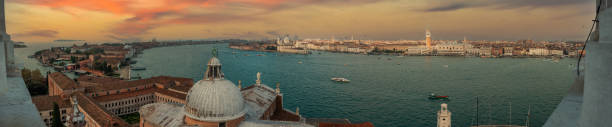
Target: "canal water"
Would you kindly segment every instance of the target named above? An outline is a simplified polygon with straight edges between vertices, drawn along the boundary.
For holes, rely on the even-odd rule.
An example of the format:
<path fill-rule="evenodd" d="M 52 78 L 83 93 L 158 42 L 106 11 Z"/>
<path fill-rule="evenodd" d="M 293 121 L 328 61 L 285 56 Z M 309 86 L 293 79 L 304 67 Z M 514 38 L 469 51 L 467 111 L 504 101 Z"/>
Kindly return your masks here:
<path fill-rule="evenodd" d="M 576 59 L 570 58 L 556 62 L 542 58 L 489 58 L 467 57 L 392 56 L 345 54 L 339 53 L 316 52 L 311 55 L 300 55 L 265 52 L 241 51 L 228 48 L 227 44 L 215 44 L 213 45 L 194 45 L 156 48 L 146 50 L 138 57 L 135 66 L 146 67 L 146 70 L 132 72 L 144 78 L 163 75 L 193 78 L 196 82 L 202 78 L 208 61 L 212 56 L 210 51 L 215 47 L 219 49 L 219 57 L 223 65 L 222 69 L 227 79 L 237 83 L 241 79 L 244 87 L 255 83 L 257 72 L 262 72 L 262 82 L 274 88 L 276 83 L 280 83 L 280 89 L 284 96 L 284 107 L 294 111 L 298 106 L 300 114 L 308 118 L 347 118 L 356 123 L 369 121 L 379 127 L 436 126 L 436 113 L 440 108 L 440 103 L 448 103 L 452 116 L 452 126 L 467 126 L 476 124 L 476 97 L 479 97 L 478 116 L 479 124 L 506 124 L 525 125 L 529 107 L 531 107 L 530 124 L 534 126 L 542 126 L 566 92 L 573 81 L 573 69 Z M 430 93 L 451 96 L 448 101 L 426 99 Z M 330 81 L 331 77 L 343 77 L 349 79 L 351 83 L 337 83 Z M 31 60 L 25 60 L 26 67 L 36 67 Z M 18 58 L 27 59 L 23 54 L 18 54 Z M 28 53 L 23 48 L 15 52 Z"/>

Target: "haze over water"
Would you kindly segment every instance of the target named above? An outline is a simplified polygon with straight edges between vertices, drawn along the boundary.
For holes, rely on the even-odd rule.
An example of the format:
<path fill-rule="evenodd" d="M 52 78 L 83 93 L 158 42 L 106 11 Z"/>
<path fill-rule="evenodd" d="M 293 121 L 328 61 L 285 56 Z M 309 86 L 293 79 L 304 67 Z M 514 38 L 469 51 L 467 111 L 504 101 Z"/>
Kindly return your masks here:
<path fill-rule="evenodd" d="M 284 106 L 288 109 L 300 108 L 300 114 L 308 118 L 347 118 L 356 123 L 370 121 L 376 126 L 383 127 L 418 126 L 436 126 L 436 114 L 442 102 L 448 103 L 452 116 L 452 126 L 467 126 L 475 123 L 476 95 L 480 97 L 479 120 L 481 124 L 509 124 L 509 103 L 512 102 L 512 124 L 524 125 L 529 104 L 531 108 L 531 126 L 542 126 L 566 92 L 574 79 L 571 64 L 575 64 L 576 60 L 572 58 L 562 59 L 557 63 L 541 58 L 514 58 L 438 57 L 410 56 L 403 57 L 376 55 L 369 56 L 365 55 L 317 52 L 307 56 L 300 55 L 242 51 L 227 48 L 227 44 L 217 44 L 213 45 L 195 45 L 157 48 L 146 50 L 138 57 L 135 66 L 147 67 L 146 71 L 133 71 L 145 78 L 164 75 L 193 78 L 195 82 L 202 79 L 206 64 L 211 57 L 211 51 L 213 47 L 219 48 L 219 55 L 226 78 L 236 83 L 241 79 L 244 87 L 255 83 L 257 72 L 262 72 L 262 79 L 264 83 L 274 88 L 277 82 L 281 83 L 281 91 L 284 95 Z M 426 99 L 431 92 L 450 96 L 450 101 L 433 101 Z M 333 77 L 344 77 L 351 80 L 351 83 L 336 83 L 329 80 Z M 266 56 L 255 56 L 262 53 Z"/>
<path fill-rule="evenodd" d="M 217 44 L 213 45 L 193 45 L 147 49 L 138 57 L 135 66 L 147 67 L 146 71 L 133 71 L 145 78 L 163 75 L 193 78 L 195 82 L 202 79 L 206 64 L 211 57 L 211 51 L 213 47 L 219 48 L 219 55 L 226 78 L 236 83 L 241 79 L 244 87 L 255 83 L 257 72 L 262 72 L 262 79 L 264 83 L 274 88 L 277 81 L 281 83 L 281 91 L 284 95 L 284 106 L 288 109 L 300 108 L 300 114 L 308 118 L 347 118 L 354 122 L 372 121 L 375 126 L 384 127 L 417 126 L 436 126 L 436 112 L 440 109 L 439 104 L 445 102 L 449 104 L 449 109 L 452 113 L 452 126 L 467 126 L 474 123 L 476 96 L 480 97 L 479 120 L 481 124 L 508 124 L 509 101 L 512 103 L 512 124 L 524 125 L 528 107 L 531 103 L 531 126 L 542 126 L 566 92 L 573 81 L 573 70 L 570 64 L 575 64 L 576 60 L 572 58 L 562 59 L 557 63 L 540 58 L 514 58 L 438 57 L 410 56 L 402 57 L 378 55 L 371 56 L 351 54 L 316 52 L 309 56 L 300 55 L 242 51 L 227 48 L 227 44 Z M 54 46 L 69 46 L 73 44 L 29 44 L 29 47 L 16 49 L 17 61 L 28 68 L 48 69 L 40 66 L 36 60 L 27 58 L 36 51 Z M 431 92 L 450 96 L 450 101 L 431 101 L 426 98 Z M 330 77 L 344 77 L 350 79 L 350 83 L 341 84 L 330 81 Z M 255 56 L 262 53 L 266 56 Z"/>

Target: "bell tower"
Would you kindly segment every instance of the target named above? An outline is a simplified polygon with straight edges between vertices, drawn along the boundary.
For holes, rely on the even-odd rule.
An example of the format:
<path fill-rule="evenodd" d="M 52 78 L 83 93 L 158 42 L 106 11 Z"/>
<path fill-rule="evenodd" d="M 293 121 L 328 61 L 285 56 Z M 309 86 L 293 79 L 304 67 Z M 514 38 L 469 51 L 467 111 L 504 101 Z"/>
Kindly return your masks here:
<path fill-rule="evenodd" d="M 442 103 L 441 105 L 441 109 L 437 114 L 438 118 L 437 119 L 437 127 L 451 127 L 451 112 L 447 110 L 447 105 L 446 103 Z"/>

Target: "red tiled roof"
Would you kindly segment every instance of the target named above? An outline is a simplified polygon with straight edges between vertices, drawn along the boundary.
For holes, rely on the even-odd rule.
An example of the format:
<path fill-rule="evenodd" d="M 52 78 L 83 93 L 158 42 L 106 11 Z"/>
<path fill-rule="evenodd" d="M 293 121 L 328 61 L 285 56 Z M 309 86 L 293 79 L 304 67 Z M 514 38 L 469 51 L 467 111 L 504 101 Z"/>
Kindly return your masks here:
<path fill-rule="evenodd" d="M 53 104 L 54 102 L 57 103 L 60 108 L 70 108 L 71 106 L 71 105 L 70 101 L 66 100 L 61 100 L 63 99 L 59 96 L 55 96 L 41 95 L 39 96 L 34 96 L 32 97 L 32 101 L 35 105 L 38 110 L 41 111 L 53 110 Z"/>
<path fill-rule="evenodd" d="M 152 94 L 157 91 L 158 91 L 157 88 L 147 88 L 149 89 L 138 90 L 127 92 L 122 92 L 118 94 L 113 94 L 100 96 L 94 97 L 92 98 L 98 102 L 103 102 L 117 100 L 123 99 L 131 97 L 139 96 L 148 94 Z"/>
<path fill-rule="evenodd" d="M 81 107 L 87 115 L 88 115 L 95 121 L 102 126 L 107 127 L 115 126 L 119 127 L 123 127 L 130 126 L 128 123 L 122 120 L 118 117 L 100 106 L 100 105 L 96 103 L 89 97 L 80 92 L 74 94 L 77 98 L 79 107 Z"/>
<path fill-rule="evenodd" d="M 56 72 L 49 74 L 49 76 L 48 77 L 54 81 L 55 81 L 56 85 L 58 85 L 60 88 L 65 90 L 68 89 L 76 88 L 77 86 L 77 85 L 74 80 L 71 79 L 62 73 L 60 72 Z"/>
<path fill-rule="evenodd" d="M 151 78 L 138 80 L 128 81 L 107 82 L 102 82 L 102 84 L 100 85 L 95 86 L 95 91 L 115 90 L 127 88 L 139 86 L 149 84 L 159 84 L 166 85 L 167 88 L 168 86 L 172 82 L 177 81 L 181 83 L 181 85 L 189 85 L 189 86 L 193 85 L 193 80 L 189 78 L 170 77 L 168 76 L 156 76 L 158 77 L 153 77 Z"/>
<path fill-rule="evenodd" d="M 86 82 L 87 83 L 105 84 L 113 84 L 117 82 L 123 82 L 125 81 L 117 78 L 106 77 L 88 76 L 81 76 L 76 79 L 78 83 Z"/>
<path fill-rule="evenodd" d="M 176 92 L 164 89 L 160 89 L 155 87 L 151 88 L 149 88 L 141 90 L 137 90 L 128 92 L 124 92 L 117 94 L 115 94 L 106 95 L 94 97 L 92 98 L 98 102 L 105 102 L 110 101 L 123 99 L 133 97 L 139 96 L 143 95 L 156 93 L 165 95 L 179 99 L 186 100 L 186 94 Z"/>

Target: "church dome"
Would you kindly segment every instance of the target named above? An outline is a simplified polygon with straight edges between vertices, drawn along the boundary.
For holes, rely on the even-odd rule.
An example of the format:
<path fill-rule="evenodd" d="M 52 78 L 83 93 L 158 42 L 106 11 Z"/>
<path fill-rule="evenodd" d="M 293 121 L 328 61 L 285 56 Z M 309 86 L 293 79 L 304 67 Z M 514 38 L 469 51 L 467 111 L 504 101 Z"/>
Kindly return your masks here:
<path fill-rule="evenodd" d="M 198 120 L 212 122 L 217 122 L 233 120 L 243 116 L 246 112 L 242 95 L 237 87 L 229 80 L 222 79 L 213 81 L 205 80 L 201 80 L 196 83 L 189 91 L 187 97 L 185 110 L 188 117 Z"/>
<path fill-rule="evenodd" d="M 209 60 L 207 69 L 202 80 L 198 81 L 188 92 L 186 99 L 185 111 L 187 116 L 188 117 L 196 120 L 210 122 L 222 122 L 237 119 L 243 116 L 246 112 L 243 98 L 239 88 L 237 88 L 235 84 L 228 80 L 225 80 L 221 68 L 221 62 L 216 56 L 216 48 L 213 52 L 213 57 Z"/>

